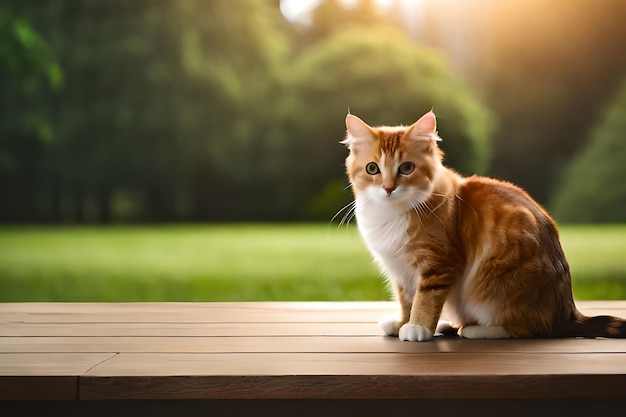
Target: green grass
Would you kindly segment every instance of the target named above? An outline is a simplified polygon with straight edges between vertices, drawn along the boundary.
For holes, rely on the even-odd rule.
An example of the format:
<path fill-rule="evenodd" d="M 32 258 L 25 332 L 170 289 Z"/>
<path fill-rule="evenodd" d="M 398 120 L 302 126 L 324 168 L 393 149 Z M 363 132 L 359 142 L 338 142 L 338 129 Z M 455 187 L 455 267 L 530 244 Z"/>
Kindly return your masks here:
<path fill-rule="evenodd" d="M 228 300 L 340 300 L 381 299 L 387 296 L 378 274 L 355 229 L 315 225 L 204 225 L 198 226 L 115 227 L 109 228 L 0 228 L 0 301 L 205 301 Z"/>
<path fill-rule="evenodd" d="M 177 226 L 93 227 L 0 227 L 0 301 L 221 301 L 272 300 L 382 300 L 390 298 L 386 285 L 373 264 L 355 228 L 323 225 L 189 225 Z M 572 269 L 575 295 L 579 299 L 626 299 L 626 226 L 561 227 L 562 241 Z"/>
<path fill-rule="evenodd" d="M 626 299 L 626 225 L 613 225 L 573 226 L 569 225 L 560 227 L 562 245 L 569 263 L 572 274 L 572 282 L 575 298 L 580 299 L 608 299 L 619 300 Z"/>

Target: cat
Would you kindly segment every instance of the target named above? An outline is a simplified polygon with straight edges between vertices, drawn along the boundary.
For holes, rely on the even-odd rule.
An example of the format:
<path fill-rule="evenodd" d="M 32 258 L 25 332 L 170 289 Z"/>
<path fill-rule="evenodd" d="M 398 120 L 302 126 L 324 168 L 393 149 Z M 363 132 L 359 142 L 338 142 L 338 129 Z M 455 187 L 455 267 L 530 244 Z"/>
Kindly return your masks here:
<path fill-rule="evenodd" d="M 390 284 L 400 307 L 400 315 L 382 318 L 380 324 L 384 333 L 408 341 L 430 341 L 438 331 L 451 330 L 463 338 L 480 339 L 543 337 L 626 337 L 626 320 L 610 316 L 587 317 L 577 310 L 572 293 L 569 266 L 561 246 L 556 224 L 547 212 L 526 192 L 512 183 L 480 176 L 465 177 L 443 165 L 443 151 L 439 148 L 435 114 L 430 110 L 410 126 L 387 126 L 371 127 L 358 117 L 348 114 L 346 118 L 347 135 L 342 142 L 349 150 L 345 166 L 354 197 L 354 212 L 360 235 Z M 444 306 L 452 322 L 439 322 Z"/>

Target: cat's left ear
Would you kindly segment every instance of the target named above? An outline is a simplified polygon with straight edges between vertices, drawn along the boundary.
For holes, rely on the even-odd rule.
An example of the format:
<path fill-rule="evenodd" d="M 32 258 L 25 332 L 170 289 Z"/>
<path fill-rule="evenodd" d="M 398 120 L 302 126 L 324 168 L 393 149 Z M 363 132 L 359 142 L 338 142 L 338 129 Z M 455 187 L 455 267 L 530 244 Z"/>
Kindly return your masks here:
<path fill-rule="evenodd" d="M 346 125 L 347 133 L 346 139 L 340 142 L 351 148 L 355 145 L 361 143 L 366 143 L 375 140 L 376 135 L 369 125 L 355 115 L 348 114 L 345 121 Z"/>
<path fill-rule="evenodd" d="M 438 136 L 436 128 L 436 119 L 435 115 L 433 111 L 429 111 L 429 112 L 425 114 L 418 120 L 414 124 L 410 126 L 409 130 L 409 134 L 412 139 L 422 141 L 441 141 L 441 138 Z"/>

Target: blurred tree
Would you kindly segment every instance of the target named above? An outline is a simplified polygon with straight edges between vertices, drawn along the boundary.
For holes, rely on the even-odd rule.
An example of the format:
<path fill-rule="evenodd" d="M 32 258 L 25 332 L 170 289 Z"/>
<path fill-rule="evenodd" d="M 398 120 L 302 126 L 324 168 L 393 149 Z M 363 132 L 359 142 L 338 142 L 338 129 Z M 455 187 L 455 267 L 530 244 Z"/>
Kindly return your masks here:
<path fill-rule="evenodd" d="M 287 69 L 283 65 L 289 46 L 283 19 L 277 2 L 252 0 L 216 1 L 189 0 L 185 8 L 184 24 L 193 27 L 195 31 L 188 30 L 184 38 L 186 72 L 195 83 L 190 90 L 192 102 L 197 104 L 191 116 L 187 108 L 181 116 L 191 122 L 194 143 L 193 154 L 203 156 L 195 161 L 197 165 L 193 177 L 194 218 L 198 219 L 217 218 L 225 219 L 232 218 L 260 219 L 276 215 L 271 204 L 255 204 L 256 201 L 272 202 L 271 193 L 276 187 L 275 148 L 272 144 L 277 133 L 275 128 L 279 123 L 279 101 L 282 93 L 280 80 Z"/>
<path fill-rule="evenodd" d="M 498 19 L 492 30 L 501 35 L 495 38 L 493 47 L 495 52 L 489 89 L 490 103 L 501 110 L 501 129 L 493 171 L 524 183 L 537 198 L 547 203 L 561 171 L 585 144 L 594 123 L 607 102 L 614 94 L 626 72 L 626 55 L 624 49 L 626 30 L 623 19 L 626 14 L 626 2 L 619 0 L 602 1 L 602 6 L 583 0 L 562 0 L 547 2 L 536 0 L 521 2 L 517 6 L 498 4 L 507 19 Z M 525 30 L 532 18 L 533 31 Z"/>
<path fill-rule="evenodd" d="M 456 69 L 477 88 L 486 103 L 497 115 L 498 123 L 493 142 L 494 156 L 490 174 L 510 180 L 523 186 L 543 203 L 547 202 L 560 171 L 584 144 L 597 113 L 613 93 L 626 73 L 626 55 L 623 50 L 626 39 L 626 26 L 623 22 L 626 11 L 626 2 L 619 0 L 592 2 L 585 0 L 476 0 L 472 1 L 450 0 L 424 2 L 423 14 L 418 24 L 417 39 L 445 50 L 451 57 Z"/>
<path fill-rule="evenodd" d="M 479 6 L 488 0 L 472 2 L 484 17 L 476 26 L 463 26 L 463 13 L 475 10 L 465 2 L 455 2 L 459 11 L 444 17 L 454 24 L 455 51 L 471 50 L 470 45 L 486 45 L 472 61 L 469 54 L 445 59 L 442 53 L 417 44 L 398 28 L 400 19 L 378 8 L 373 0 L 362 0 L 351 3 L 327 0 L 314 12 L 308 25 L 289 26 L 279 13 L 279 0 L 169 0 L 97 1 L 49 0 L 43 3 L 4 0 L 1 8 L 13 23 L 3 26 L 2 60 L 24 62 L 20 68 L 3 65 L 0 95 L 4 119 L 0 171 L 8 203 L 0 219 L 85 221 L 262 220 L 329 219 L 350 197 L 349 190 L 342 190 L 345 151 L 338 142 L 344 134 L 343 118 L 348 108 L 372 124 L 410 124 L 434 105 L 449 165 L 466 174 L 486 172 L 490 163 L 492 116 L 476 98 L 477 81 L 471 91 L 457 75 L 459 68 L 472 68 L 473 80 L 485 80 L 475 72 L 484 62 L 484 74 L 495 74 L 495 84 L 482 84 L 486 99 L 501 117 L 497 165 L 513 177 L 517 166 L 528 167 L 555 155 L 546 132 L 559 132 L 546 126 L 560 119 L 547 110 L 525 113 L 522 103 L 551 103 L 555 109 L 570 104 L 571 84 L 555 82 L 560 66 L 544 82 L 540 70 L 526 44 L 520 41 L 520 56 L 510 52 L 497 36 L 513 36 L 508 27 L 499 28 L 499 17 L 516 14 L 502 5 L 487 13 Z M 28 30 L 41 46 L 28 49 L 14 30 L 17 21 Z M 428 43 L 445 45 L 452 38 L 436 35 L 437 26 L 424 27 Z M 504 154 L 518 156 L 522 162 L 501 163 Z M 529 42 L 541 43 L 540 35 L 528 34 Z M 528 143 L 543 151 L 537 156 L 528 150 Z M 569 56 L 579 69 L 583 62 Z M 544 35 L 551 25 L 540 25 Z M 618 61 L 605 64 L 620 68 Z"/>
<path fill-rule="evenodd" d="M 555 194 L 552 204 L 554 215 L 561 222 L 600 222 L 613 223 L 626 222 L 626 167 L 626 142 L 624 138 L 626 130 L 626 81 L 625 79 L 613 102 L 607 108 L 591 134 L 589 141 L 584 149 L 573 161 L 570 167 L 566 170 L 562 185 Z"/>
<path fill-rule="evenodd" d="M 329 183 L 336 184 L 338 179 L 345 179 L 343 164 L 346 152 L 338 143 L 345 134 L 344 118 L 348 109 L 372 125 L 410 124 L 434 106 L 439 119 L 439 131 L 444 140 L 442 146 L 446 154 L 446 163 L 464 173 L 485 172 L 489 158 L 489 136 L 491 125 L 491 116 L 470 91 L 453 73 L 447 60 L 437 51 L 413 45 L 403 33 L 388 27 L 355 26 L 333 35 L 315 45 L 294 63 L 290 88 L 298 99 L 290 108 L 295 134 L 285 146 L 290 148 L 284 171 L 289 173 L 290 189 L 294 190 L 293 198 L 310 202 L 300 207 L 315 206 L 317 214 L 328 220 L 334 213 L 321 213 L 320 207 L 333 207 L 319 200 L 318 195 L 337 196 L 325 189 Z M 342 207 L 341 200 L 334 205 L 336 210 Z M 349 198 L 349 190 L 343 194 Z"/>
<path fill-rule="evenodd" d="M 23 16 L 40 32 L 57 58 L 67 81 L 56 98 L 40 98 L 53 111 L 51 131 L 55 131 L 55 147 L 37 159 L 35 146 L 28 146 L 24 153 L 31 164 L 48 167 L 46 179 L 28 177 L 24 181 L 24 192 L 31 200 L 36 196 L 46 203 L 29 205 L 49 217 L 51 211 L 55 220 L 88 221 L 109 221 L 120 216 L 121 206 L 145 220 L 207 219 L 234 216 L 252 215 L 245 191 L 259 192 L 249 182 L 258 173 L 254 165 L 268 164 L 257 161 L 273 112 L 266 102 L 276 88 L 281 58 L 286 51 L 286 42 L 276 1 L 247 0 L 206 2 L 199 0 L 166 1 L 162 0 L 110 1 L 85 0 L 78 3 L 70 0 L 52 0 L 43 4 L 6 0 L 6 9 Z M 31 120 L 35 114 L 29 110 L 12 107 L 7 115 L 23 114 Z M 14 70 L 9 79 L 27 82 L 27 72 Z M 12 60 L 15 53 L 10 51 L 4 54 Z"/>
<path fill-rule="evenodd" d="M 2 193 L 0 208 L 0 221 L 13 220 L 31 221 L 37 218 L 36 209 L 39 195 L 48 173 L 45 164 L 45 154 L 50 151 L 56 138 L 52 117 L 51 99 L 61 86 L 63 78 L 55 56 L 46 42 L 23 15 L 14 12 L 8 8 L 0 6 L 0 189 Z M 39 187 L 32 189 L 33 183 L 40 183 Z"/>
<path fill-rule="evenodd" d="M 330 36 L 343 27 L 345 27 L 346 22 L 349 18 L 349 13 L 347 8 L 341 0 L 323 0 L 311 13 L 311 23 L 306 32 L 306 38 L 309 44 L 312 44 Z"/>
<path fill-rule="evenodd" d="M 308 20 L 304 23 L 297 23 L 292 27 L 300 46 L 295 52 L 299 52 L 352 26 L 363 26 L 378 27 L 384 24 L 393 26 L 396 22 L 396 16 L 391 13 L 384 13 L 374 0 L 359 0 L 352 2 L 348 2 L 340 0 L 321 0 L 317 6 L 311 12 Z"/>

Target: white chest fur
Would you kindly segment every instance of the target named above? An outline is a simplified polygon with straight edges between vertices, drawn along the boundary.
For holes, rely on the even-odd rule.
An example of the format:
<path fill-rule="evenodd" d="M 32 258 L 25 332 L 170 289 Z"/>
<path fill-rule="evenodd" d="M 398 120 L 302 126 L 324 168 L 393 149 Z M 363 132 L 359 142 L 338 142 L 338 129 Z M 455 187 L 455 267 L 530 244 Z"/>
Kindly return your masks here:
<path fill-rule="evenodd" d="M 393 282 L 412 292 L 416 286 L 416 279 L 419 275 L 414 267 L 412 257 L 407 250 L 407 246 L 409 238 L 407 232 L 409 225 L 409 211 L 402 207 L 374 207 L 380 204 L 367 204 L 357 199 L 356 210 L 356 217 L 359 230 L 368 248 L 384 274 Z"/>

